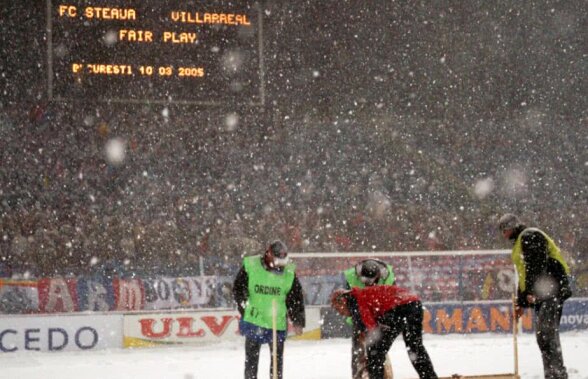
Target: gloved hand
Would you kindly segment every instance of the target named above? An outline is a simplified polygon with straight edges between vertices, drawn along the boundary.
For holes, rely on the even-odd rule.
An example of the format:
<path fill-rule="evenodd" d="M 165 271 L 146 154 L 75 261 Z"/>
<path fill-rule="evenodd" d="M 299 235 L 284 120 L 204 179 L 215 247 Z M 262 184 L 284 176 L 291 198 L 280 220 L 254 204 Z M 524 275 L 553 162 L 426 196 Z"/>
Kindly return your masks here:
<path fill-rule="evenodd" d="M 523 315 L 525 310 L 524 308 L 517 305 L 515 307 L 515 316 L 517 320 Z"/>
<path fill-rule="evenodd" d="M 529 293 L 526 297 L 527 302 L 530 304 L 535 304 L 536 300 L 537 300 L 535 296 L 530 294 Z"/>
<path fill-rule="evenodd" d="M 303 327 L 299 326 L 293 326 L 294 333 L 297 335 L 302 335 L 303 333 Z"/>

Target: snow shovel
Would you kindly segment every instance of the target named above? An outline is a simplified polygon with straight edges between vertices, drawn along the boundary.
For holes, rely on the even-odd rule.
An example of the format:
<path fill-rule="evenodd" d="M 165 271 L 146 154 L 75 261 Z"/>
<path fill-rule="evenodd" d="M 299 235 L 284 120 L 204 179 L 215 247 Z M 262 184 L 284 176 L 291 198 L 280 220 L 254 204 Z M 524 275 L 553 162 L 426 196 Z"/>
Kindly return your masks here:
<path fill-rule="evenodd" d="M 278 377 L 277 351 L 277 310 L 276 299 L 272 299 L 272 379 L 277 379 Z"/>

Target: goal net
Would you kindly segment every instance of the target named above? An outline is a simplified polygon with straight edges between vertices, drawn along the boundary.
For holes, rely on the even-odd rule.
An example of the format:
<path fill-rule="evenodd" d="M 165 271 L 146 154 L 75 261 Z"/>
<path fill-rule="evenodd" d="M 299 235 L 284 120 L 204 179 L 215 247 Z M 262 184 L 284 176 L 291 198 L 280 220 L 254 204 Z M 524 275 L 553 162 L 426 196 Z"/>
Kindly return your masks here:
<path fill-rule="evenodd" d="M 392 265 L 397 285 L 409 288 L 420 296 L 424 302 L 453 302 L 509 301 L 514 288 L 514 268 L 507 250 L 474 250 L 468 251 L 391 252 L 318 253 L 295 253 L 289 254 L 297 266 L 297 273 L 305 290 L 306 302 L 310 305 L 326 305 L 331 291 L 345 284 L 342 272 L 366 258 L 375 258 Z"/>

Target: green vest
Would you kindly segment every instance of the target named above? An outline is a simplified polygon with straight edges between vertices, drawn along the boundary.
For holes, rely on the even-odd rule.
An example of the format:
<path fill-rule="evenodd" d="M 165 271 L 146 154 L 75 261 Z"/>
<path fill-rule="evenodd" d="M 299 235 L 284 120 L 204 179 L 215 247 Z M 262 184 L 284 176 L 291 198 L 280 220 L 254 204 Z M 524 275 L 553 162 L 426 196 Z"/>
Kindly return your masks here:
<path fill-rule="evenodd" d="M 359 276 L 356 273 L 355 266 L 344 271 L 344 276 L 350 288 L 364 288 L 365 284 L 361 280 Z M 377 283 L 379 285 L 392 285 L 395 280 L 395 276 L 393 271 L 393 267 L 388 264 L 386 266 L 388 270 L 389 274 L 387 278 L 380 278 Z"/>
<path fill-rule="evenodd" d="M 359 276 L 357 275 L 355 266 L 344 271 L 344 276 L 350 288 L 365 288 L 365 284 L 361 280 Z M 387 278 L 380 278 L 377 283 L 379 285 L 391 285 L 395 282 L 395 277 L 392 265 L 386 264 L 389 274 Z M 346 324 L 352 325 L 353 323 L 351 317 L 346 317 Z"/>
<path fill-rule="evenodd" d="M 287 330 L 287 316 L 286 297 L 293 285 L 295 274 L 295 264 L 287 264 L 282 273 L 277 273 L 266 270 L 263 265 L 261 256 L 257 255 L 244 258 L 243 265 L 248 275 L 248 299 L 243 318 L 245 321 L 264 328 L 272 329 L 272 301 L 275 300 L 276 308 L 276 329 L 282 331 Z"/>
<path fill-rule="evenodd" d="M 563 267 L 568 276 L 570 272 L 568 265 L 564 260 L 560 250 L 552 239 L 542 231 L 536 228 L 527 228 L 520 233 L 516 240 L 512 250 L 511 257 L 518 274 L 518 286 L 520 291 L 524 292 L 526 288 L 526 273 L 524 260 L 522 256 L 522 235 L 528 231 L 539 232 L 546 238 L 548 245 L 548 256 L 558 261 Z"/>

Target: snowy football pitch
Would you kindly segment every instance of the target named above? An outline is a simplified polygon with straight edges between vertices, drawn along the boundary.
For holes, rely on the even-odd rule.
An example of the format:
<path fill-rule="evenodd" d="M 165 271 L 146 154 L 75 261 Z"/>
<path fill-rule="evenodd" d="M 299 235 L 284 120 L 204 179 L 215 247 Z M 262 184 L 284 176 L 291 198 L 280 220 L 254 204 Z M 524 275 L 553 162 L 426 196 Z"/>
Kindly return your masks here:
<path fill-rule="evenodd" d="M 0 355 L 0 378 L 21 379 L 55 378 L 66 379 L 180 379 L 243 378 L 244 343 L 240 340 L 205 346 L 193 347 L 182 346 L 142 349 L 120 349 L 86 352 L 64 352 L 60 353 L 30 352 L 9 353 Z M 425 344 L 439 375 L 513 373 L 513 349 L 512 336 L 491 334 L 461 336 L 457 335 L 425 335 Z M 286 346 L 284 379 L 350 379 L 350 341 L 345 339 L 331 339 L 316 341 L 288 341 Z M 564 359 L 571 379 L 588 379 L 588 331 L 562 333 Z M 542 366 L 539 352 L 533 335 L 526 334 L 518 338 L 520 378 L 529 379 L 542 378 Z M 416 377 L 405 351 L 401 336 L 395 343 L 390 353 L 396 379 Z M 269 350 L 264 346 L 261 354 L 259 379 L 269 379 Z"/>

